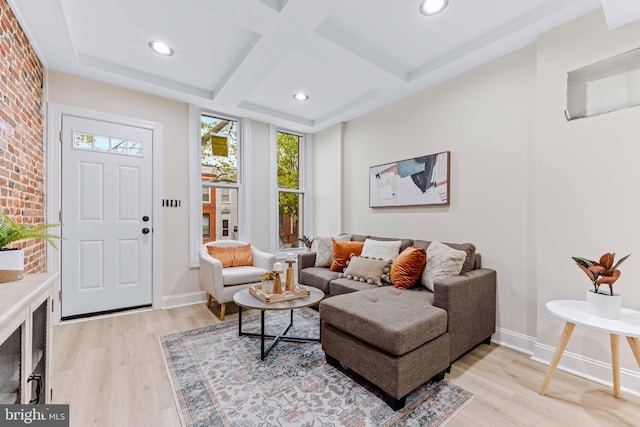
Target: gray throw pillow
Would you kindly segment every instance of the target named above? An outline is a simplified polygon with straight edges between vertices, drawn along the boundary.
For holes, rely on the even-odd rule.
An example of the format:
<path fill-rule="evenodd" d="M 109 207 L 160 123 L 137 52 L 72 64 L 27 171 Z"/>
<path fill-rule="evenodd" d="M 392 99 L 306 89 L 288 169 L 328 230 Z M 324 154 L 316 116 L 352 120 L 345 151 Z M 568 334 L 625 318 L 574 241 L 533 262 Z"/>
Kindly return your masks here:
<path fill-rule="evenodd" d="M 345 269 L 343 273 L 340 273 L 339 277 L 343 277 L 349 279 L 376 285 L 377 286 L 382 286 L 384 281 L 388 276 L 392 262 L 391 260 L 376 259 L 358 256 L 352 256 L 347 267 Z"/>
<path fill-rule="evenodd" d="M 333 244 L 332 237 L 313 237 L 313 240 L 311 250 L 316 252 L 315 267 L 330 267 L 333 260 Z M 333 238 L 338 241 L 351 241 L 351 235 L 341 235 Z"/>

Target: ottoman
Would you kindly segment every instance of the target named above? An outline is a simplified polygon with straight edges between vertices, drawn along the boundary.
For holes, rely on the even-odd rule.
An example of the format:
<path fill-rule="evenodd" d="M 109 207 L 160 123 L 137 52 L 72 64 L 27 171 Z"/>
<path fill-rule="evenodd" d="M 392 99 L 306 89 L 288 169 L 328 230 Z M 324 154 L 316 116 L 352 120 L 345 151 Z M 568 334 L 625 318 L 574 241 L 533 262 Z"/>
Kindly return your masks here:
<path fill-rule="evenodd" d="M 433 295 L 429 292 L 406 291 L 387 286 L 369 290 L 334 296 L 321 301 L 319 308 L 321 323 L 321 341 L 328 363 L 335 365 L 340 363 L 376 386 L 384 392 L 385 401 L 395 410 L 404 408 L 407 394 L 431 379 L 441 380 L 449 366 L 449 337 L 447 331 L 447 312 L 432 305 Z"/>

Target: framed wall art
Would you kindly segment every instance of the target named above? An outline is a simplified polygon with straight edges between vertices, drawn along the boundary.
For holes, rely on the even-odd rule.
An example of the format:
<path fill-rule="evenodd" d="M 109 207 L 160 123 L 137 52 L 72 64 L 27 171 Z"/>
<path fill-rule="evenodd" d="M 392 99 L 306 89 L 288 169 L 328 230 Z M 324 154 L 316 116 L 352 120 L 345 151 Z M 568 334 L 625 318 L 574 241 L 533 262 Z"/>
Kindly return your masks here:
<path fill-rule="evenodd" d="M 369 188 L 370 207 L 414 206 L 419 205 L 436 205 L 445 206 L 449 205 L 450 196 L 449 192 L 450 168 L 450 152 L 446 151 L 391 163 L 370 167 Z"/>

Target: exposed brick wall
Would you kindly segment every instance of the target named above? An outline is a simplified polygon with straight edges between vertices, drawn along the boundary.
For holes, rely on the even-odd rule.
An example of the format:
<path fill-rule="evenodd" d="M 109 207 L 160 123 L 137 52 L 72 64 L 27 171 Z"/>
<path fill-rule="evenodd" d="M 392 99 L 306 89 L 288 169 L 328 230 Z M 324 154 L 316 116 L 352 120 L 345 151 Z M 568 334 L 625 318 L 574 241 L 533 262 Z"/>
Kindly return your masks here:
<path fill-rule="evenodd" d="M 6 0 L 0 0 L 0 208 L 18 222 L 38 224 L 44 222 L 44 124 L 42 100 L 43 66 L 10 8 Z M 45 272 L 45 242 L 30 240 L 12 245 L 25 248 L 25 273 Z"/>

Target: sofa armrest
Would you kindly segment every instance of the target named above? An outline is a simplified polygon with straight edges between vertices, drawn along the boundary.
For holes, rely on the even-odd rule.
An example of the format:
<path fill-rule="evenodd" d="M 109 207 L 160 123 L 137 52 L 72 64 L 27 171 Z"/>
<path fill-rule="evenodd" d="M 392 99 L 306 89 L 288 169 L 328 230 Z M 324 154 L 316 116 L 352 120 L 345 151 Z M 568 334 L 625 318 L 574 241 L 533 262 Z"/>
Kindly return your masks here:
<path fill-rule="evenodd" d="M 453 276 L 434 283 L 434 305 L 447 311 L 448 317 L 448 331 L 450 335 L 450 347 L 451 363 L 478 344 L 490 337 L 495 332 L 496 322 L 496 271 L 489 269 L 477 269 L 458 276 Z"/>
<path fill-rule="evenodd" d="M 265 252 L 259 249 L 252 245 L 251 248 L 253 260 L 253 266 L 257 267 L 262 268 L 268 271 L 271 271 L 275 262 L 276 258 L 273 254 Z"/>
<path fill-rule="evenodd" d="M 305 252 L 303 253 L 298 253 L 298 263 L 297 261 L 298 269 L 298 277 L 300 277 L 300 272 L 304 269 L 310 267 L 314 267 L 315 265 L 316 252 Z"/>

